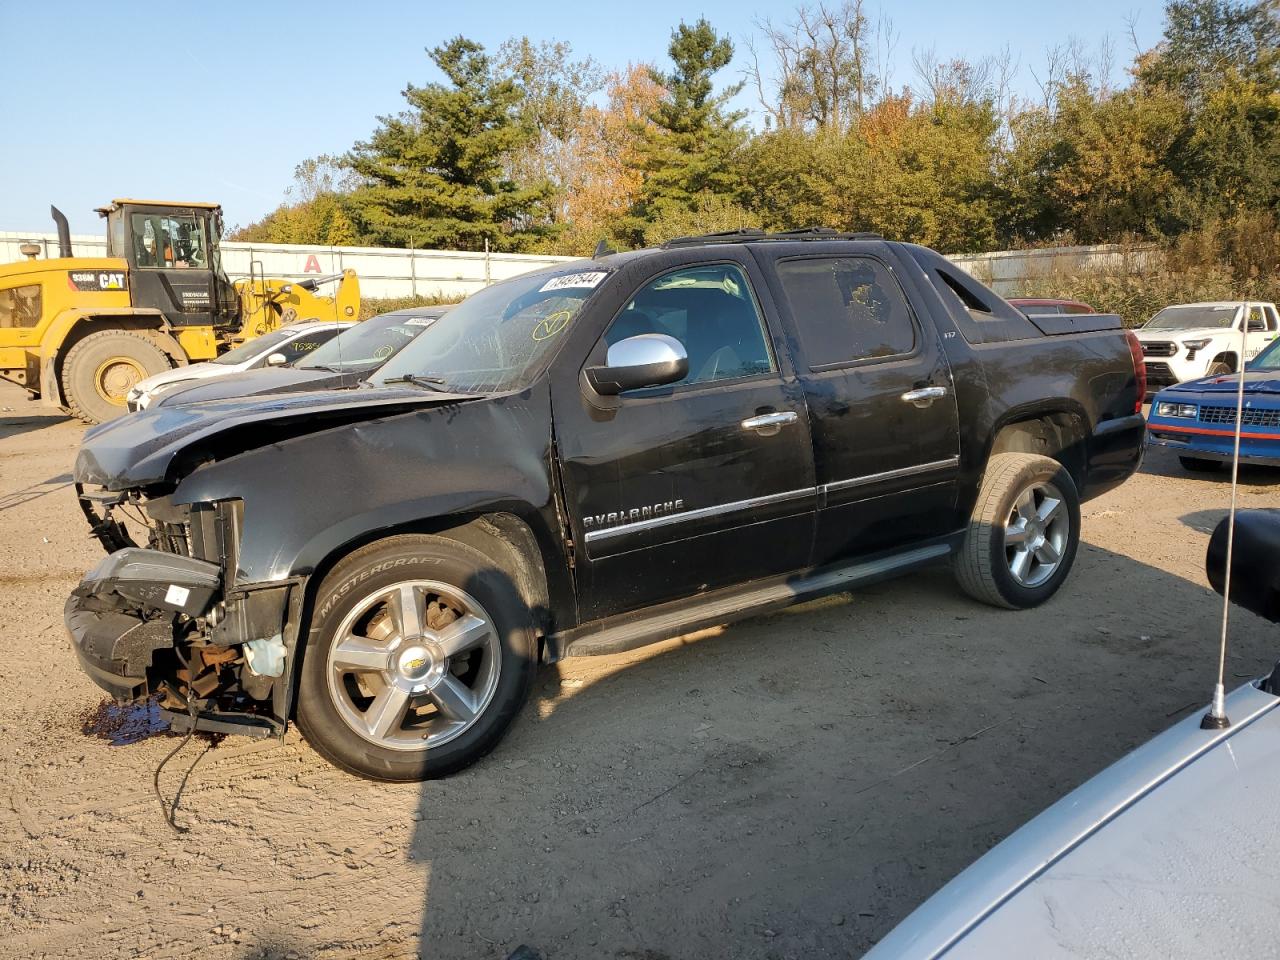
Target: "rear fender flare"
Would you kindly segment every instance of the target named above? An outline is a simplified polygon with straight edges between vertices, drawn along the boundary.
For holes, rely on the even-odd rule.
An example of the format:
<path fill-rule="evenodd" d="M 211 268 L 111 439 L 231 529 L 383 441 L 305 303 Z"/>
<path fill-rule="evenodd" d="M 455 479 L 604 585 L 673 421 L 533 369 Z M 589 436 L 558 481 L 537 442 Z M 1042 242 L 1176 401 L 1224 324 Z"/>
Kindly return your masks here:
<path fill-rule="evenodd" d="M 1079 403 L 1068 398 L 1049 398 L 1032 404 L 1027 404 L 1007 410 L 993 426 L 982 463 L 982 470 L 993 454 L 1004 452 L 1034 453 L 1056 459 L 1066 467 L 1078 487 L 1082 489 L 1089 460 L 1087 446 L 1091 426 L 1086 411 Z"/>

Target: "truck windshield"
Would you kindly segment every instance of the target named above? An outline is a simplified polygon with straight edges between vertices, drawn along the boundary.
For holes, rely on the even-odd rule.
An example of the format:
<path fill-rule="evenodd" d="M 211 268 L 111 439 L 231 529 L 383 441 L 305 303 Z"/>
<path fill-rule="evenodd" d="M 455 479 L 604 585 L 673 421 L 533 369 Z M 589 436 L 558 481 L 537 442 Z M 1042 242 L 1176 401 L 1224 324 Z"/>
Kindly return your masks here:
<path fill-rule="evenodd" d="M 1183 306 L 1173 306 L 1162 309 L 1146 324 L 1145 329 L 1164 329 L 1173 330 L 1203 328 L 1230 328 L 1239 308 L 1234 303 L 1230 305 L 1210 306 L 1187 305 Z"/>
<path fill-rule="evenodd" d="M 310 353 L 304 362 L 296 363 L 297 368 L 339 371 L 362 370 L 378 366 L 397 353 L 437 320 L 431 316 L 409 316 L 401 314 L 388 314 L 363 321 Z"/>
<path fill-rule="evenodd" d="M 588 298 L 608 274 L 592 265 L 571 271 L 543 271 L 498 283 L 478 292 L 448 312 L 390 360 L 369 381 L 376 386 L 405 376 L 434 377 L 457 392 L 493 392 L 521 389 L 532 381 Z"/>

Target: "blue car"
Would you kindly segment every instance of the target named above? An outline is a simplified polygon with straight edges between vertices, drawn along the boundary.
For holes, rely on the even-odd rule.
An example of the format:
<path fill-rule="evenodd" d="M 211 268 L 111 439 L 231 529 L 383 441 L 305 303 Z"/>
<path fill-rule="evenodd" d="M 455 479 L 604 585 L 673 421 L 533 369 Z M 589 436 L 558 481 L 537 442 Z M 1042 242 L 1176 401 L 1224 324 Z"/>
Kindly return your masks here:
<path fill-rule="evenodd" d="M 1195 471 L 1215 470 L 1230 462 L 1233 455 L 1238 383 L 1237 374 L 1224 374 L 1181 383 L 1161 390 L 1153 399 L 1148 418 L 1148 444 L 1174 449 L 1185 468 Z M 1244 403 L 1240 455 L 1241 462 L 1280 466 L 1280 340 L 1277 340 L 1246 365 Z"/>

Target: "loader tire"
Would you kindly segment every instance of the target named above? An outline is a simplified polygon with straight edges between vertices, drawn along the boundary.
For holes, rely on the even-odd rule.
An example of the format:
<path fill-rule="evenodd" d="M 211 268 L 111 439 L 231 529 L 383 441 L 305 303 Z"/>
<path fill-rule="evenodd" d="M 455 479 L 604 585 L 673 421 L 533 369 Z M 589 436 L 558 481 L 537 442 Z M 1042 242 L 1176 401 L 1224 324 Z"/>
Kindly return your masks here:
<path fill-rule="evenodd" d="M 61 378 L 64 404 L 73 415 L 88 423 L 100 423 L 126 413 L 126 396 L 130 388 L 140 380 L 168 369 L 172 366 L 171 360 L 150 337 L 138 332 L 127 330 L 104 330 L 86 336 L 72 347 L 63 360 Z"/>

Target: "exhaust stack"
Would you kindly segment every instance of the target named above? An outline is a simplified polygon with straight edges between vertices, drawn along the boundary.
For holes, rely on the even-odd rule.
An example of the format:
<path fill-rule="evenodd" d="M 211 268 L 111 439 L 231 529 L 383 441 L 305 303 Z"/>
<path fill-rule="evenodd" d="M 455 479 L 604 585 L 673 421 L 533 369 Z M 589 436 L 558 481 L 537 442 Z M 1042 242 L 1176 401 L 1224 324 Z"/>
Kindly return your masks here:
<path fill-rule="evenodd" d="M 59 248 L 59 256 L 63 258 L 69 258 L 73 256 L 68 222 L 64 214 L 53 205 L 49 210 L 56 225 Z"/>

